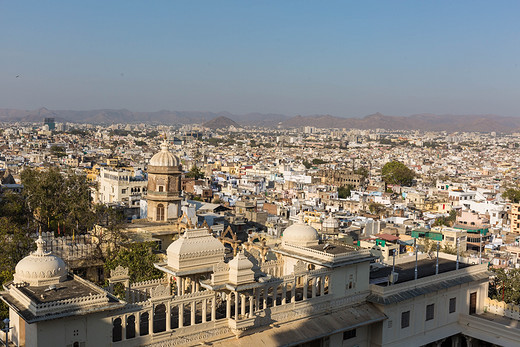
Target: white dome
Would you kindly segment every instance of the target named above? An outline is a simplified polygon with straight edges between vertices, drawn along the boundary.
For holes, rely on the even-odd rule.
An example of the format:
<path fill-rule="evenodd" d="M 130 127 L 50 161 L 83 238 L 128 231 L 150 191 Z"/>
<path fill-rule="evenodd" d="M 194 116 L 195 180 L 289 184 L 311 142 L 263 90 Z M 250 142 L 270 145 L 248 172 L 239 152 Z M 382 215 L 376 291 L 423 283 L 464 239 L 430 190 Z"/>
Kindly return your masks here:
<path fill-rule="evenodd" d="M 333 229 L 339 228 L 339 222 L 334 217 L 330 216 L 328 218 L 323 221 L 322 226 L 326 228 L 335 228 Z"/>
<path fill-rule="evenodd" d="M 216 238 L 210 234 L 205 227 L 200 229 L 187 230 L 178 240 L 171 243 L 166 250 L 167 256 L 167 261 L 169 266 L 176 270 L 184 270 L 190 268 L 213 265 L 223 260 L 225 253 L 225 246 Z"/>
<path fill-rule="evenodd" d="M 179 166 L 180 161 L 178 157 L 173 154 L 169 151 L 168 145 L 165 141 L 161 145 L 161 151 L 155 154 L 150 160 L 149 165 L 153 166 L 168 167 L 172 167 Z"/>
<path fill-rule="evenodd" d="M 319 236 L 317 230 L 303 222 L 302 217 L 298 222 L 290 226 L 284 230 L 282 240 L 285 243 L 293 244 L 303 246 L 309 246 L 318 244 Z"/>
<path fill-rule="evenodd" d="M 15 266 L 14 283 L 21 283 L 25 282 L 32 286 L 44 286 L 58 283 L 66 279 L 67 275 L 67 270 L 65 262 L 62 259 L 43 250 L 44 240 L 40 237 L 36 242 L 37 246 L 37 250 L 23 259 Z"/>

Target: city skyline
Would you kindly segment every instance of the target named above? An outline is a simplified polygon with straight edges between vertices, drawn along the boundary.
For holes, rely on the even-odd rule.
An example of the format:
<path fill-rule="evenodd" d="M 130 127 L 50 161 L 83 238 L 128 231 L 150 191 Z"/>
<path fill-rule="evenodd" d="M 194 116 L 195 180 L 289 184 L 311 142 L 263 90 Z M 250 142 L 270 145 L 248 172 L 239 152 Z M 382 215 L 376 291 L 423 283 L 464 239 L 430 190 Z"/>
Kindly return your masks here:
<path fill-rule="evenodd" d="M 496 114 L 506 116 L 520 116 L 517 102 L 519 69 L 517 59 L 519 48 L 514 15 L 520 6 L 514 2 L 489 3 L 464 1 L 455 3 L 375 2 L 370 3 L 334 2 L 326 4 L 293 2 L 250 4 L 236 2 L 156 3 L 152 6 L 136 3 L 116 2 L 94 5 L 26 2 L 1 4 L 0 27 L 5 34 L 0 66 L 0 108 L 38 109 L 43 106 L 52 109 L 129 109 L 133 111 L 176 110 L 277 113 L 289 115 L 329 114 L 340 117 L 360 117 L 377 112 L 402 116 L 421 113 L 454 114 Z"/>

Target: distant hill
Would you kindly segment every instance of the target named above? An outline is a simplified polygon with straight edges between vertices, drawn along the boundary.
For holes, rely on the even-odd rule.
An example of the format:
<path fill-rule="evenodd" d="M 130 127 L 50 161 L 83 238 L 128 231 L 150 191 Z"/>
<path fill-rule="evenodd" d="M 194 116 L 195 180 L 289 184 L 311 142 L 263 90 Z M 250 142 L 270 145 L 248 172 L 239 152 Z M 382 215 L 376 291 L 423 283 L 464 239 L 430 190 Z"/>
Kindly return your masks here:
<path fill-rule="evenodd" d="M 204 127 L 212 129 L 220 129 L 227 128 L 231 126 L 238 128 L 240 127 L 240 125 L 231 119 L 227 117 L 223 116 L 219 116 L 219 117 L 213 119 L 203 124 Z"/>
<path fill-rule="evenodd" d="M 338 128 L 373 129 L 382 128 L 390 130 L 412 130 L 435 131 L 464 132 L 464 131 L 475 132 L 488 132 L 493 131 L 507 133 L 517 132 L 520 128 L 520 117 L 507 117 L 495 115 L 446 115 L 420 114 L 408 116 L 387 116 L 380 113 L 376 113 L 362 118 L 341 118 L 328 115 L 306 116 L 296 116 L 282 122 L 281 126 L 287 128 L 292 128 L 306 126 L 313 126 L 319 128 Z"/>
<path fill-rule="evenodd" d="M 390 116 L 377 113 L 360 118 L 348 118 L 325 115 L 298 116 L 290 117 L 279 114 L 271 114 L 251 113 L 238 115 L 227 112 L 177 111 L 162 110 L 151 112 L 135 112 L 125 109 L 114 110 L 110 109 L 78 111 L 66 110 L 50 110 L 45 107 L 35 110 L 0 109 L 0 122 L 42 122 L 45 117 L 54 117 L 57 122 L 71 122 L 96 124 L 133 123 L 166 124 L 209 124 L 213 127 L 248 126 L 295 128 L 306 126 L 313 126 L 319 128 L 375 129 L 380 128 L 392 130 L 414 130 L 460 132 L 465 131 L 488 132 L 492 131 L 510 133 L 520 131 L 520 117 L 507 117 L 495 115 L 451 115 L 419 114 L 408 116 Z"/>

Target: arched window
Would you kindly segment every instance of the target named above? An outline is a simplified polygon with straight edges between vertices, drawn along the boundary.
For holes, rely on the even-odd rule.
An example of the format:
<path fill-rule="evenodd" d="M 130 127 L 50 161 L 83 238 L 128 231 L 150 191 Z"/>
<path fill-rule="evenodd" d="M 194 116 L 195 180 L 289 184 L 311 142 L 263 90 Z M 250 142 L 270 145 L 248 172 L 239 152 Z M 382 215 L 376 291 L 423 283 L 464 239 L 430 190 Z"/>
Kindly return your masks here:
<path fill-rule="evenodd" d="M 128 317 L 127 316 L 126 325 L 126 339 L 130 339 L 135 337 L 135 317 L 136 316 L 132 315 Z"/>
<path fill-rule="evenodd" d="M 163 204 L 158 204 L 157 207 L 157 213 L 156 220 L 159 221 L 163 221 L 165 216 L 165 209 Z"/>
<path fill-rule="evenodd" d="M 149 315 L 146 311 L 145 313 L 141 314 L 140 319 L 140 336 L 148 335 L 149 331 Z"/>
<path fill-rule="evenodd" d="M 112 332 L 113 342 L 117 342 L 122 340 L 122 322 L 121 318 L 118 318 L 113 321 L 113 330 Z"/>
<path fill-rule="evenodd" d="M 153 319 L 153 332 L 155 333 L 162 332 L 166 330 L 166 308 L 164 304 L 161 304 L 155 307 L 155 309 Z"/>

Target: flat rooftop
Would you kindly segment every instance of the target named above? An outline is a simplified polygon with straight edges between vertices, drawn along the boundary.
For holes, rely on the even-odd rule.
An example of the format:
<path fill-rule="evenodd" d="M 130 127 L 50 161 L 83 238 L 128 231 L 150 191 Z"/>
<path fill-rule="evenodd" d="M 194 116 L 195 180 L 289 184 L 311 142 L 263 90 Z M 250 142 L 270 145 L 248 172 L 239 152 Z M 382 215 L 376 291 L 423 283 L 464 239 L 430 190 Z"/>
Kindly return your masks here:
<path fill-rule="evenodd" d="M 355 250 L 357 249 L 352 246 L 345 244 L 336 242 L 334 243 L 325 241 L 325 242 L 319 244 L 314 246 L 310 246 L 306 248 L 308 248 L 322 252 L 335 255 L 347 253 L 357 251 Z M 327 243 L 330 246 L 326 248 Z"/>
<path fill-rule="evenodd" d="M 395 266 L 395 270 L 398 274 L 398 281 L 395 283 L 401 283 L 413 280 L 415 279 L 415 261 L 412 256 L 412 261 L 401 264 Z M 392 265 L 379 268 L 372 267 L 370 273 L 370 283 L 382 286 L 386 286 L 388 281 L 388 277 L 391 273 Z M 436 258 L 431 259 L 425 259 L 417 261 L 418 277 L 421 278 L 435 275 L 436 269 Z M 456 261 L 448 260 L 449 259 L 439 258 L 439 273 L 442 273 L 456 270 Z M 471 266 L 471 265 L 463 263 L 459 263 L 459 269 Z"/>
<path fill-rule="evenodd" d="M 29 297 L 33 301 L 39 304 L 87 296 L 100 294 L 104 291 L 77 280 L 70 276 L 69 276 L 66 281 L 56 284 L 56 289 L 50 289 L 49 286 L 33 286 L 19 287 L 19 290 Z"/>

